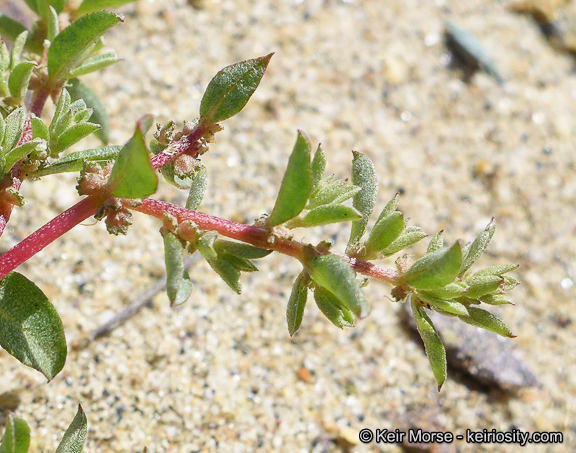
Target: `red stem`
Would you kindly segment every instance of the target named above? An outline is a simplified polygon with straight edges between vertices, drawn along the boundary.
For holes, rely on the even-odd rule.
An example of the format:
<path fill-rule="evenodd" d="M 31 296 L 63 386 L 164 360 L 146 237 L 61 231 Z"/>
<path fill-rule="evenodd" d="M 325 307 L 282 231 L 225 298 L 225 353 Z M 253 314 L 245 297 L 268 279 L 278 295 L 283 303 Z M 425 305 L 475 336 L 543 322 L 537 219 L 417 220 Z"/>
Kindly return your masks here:
<path fill-rule="evenodd" d="M 151 163 L 154 169 L 159 169 L 184 153 L 188 154 L 196 158 L 201 147 L 202 146 L 199 141 L 206 132 L 205 128 L 200 125 L 198 125 L 193 131 L 182 139 L 170 145 L 161 152 L 151 158 Z"/>
<path fill-rule="evenodd" d="M 95 214 L 101 203 L 96 197 L 87 197 L 59 215 L 37 230 L 0 257 L 0 279 L 30 258 L 78 224 Z"/>
<path fill-rule="evenodd" d="M 276 237 L 268 231 L 259 227 L 237 223 L 184 208 L 168 203 L 152 199 L 144 199 L 141 205 L 132 209 L 155 217 L 162 220 L 165 213 L 172 214 L 179 222 L 190 220 L 197 224 L 201 229 L 215 231 L 225 236 L 262 248 L 279 252 L 303 260 L 310 254 L 306 250 L 309 246 L 297 241 Z M 346 255 L 335 254 L 348 262 L 357 272 L 375 279 L 395 284 L 399 273 Z"/>

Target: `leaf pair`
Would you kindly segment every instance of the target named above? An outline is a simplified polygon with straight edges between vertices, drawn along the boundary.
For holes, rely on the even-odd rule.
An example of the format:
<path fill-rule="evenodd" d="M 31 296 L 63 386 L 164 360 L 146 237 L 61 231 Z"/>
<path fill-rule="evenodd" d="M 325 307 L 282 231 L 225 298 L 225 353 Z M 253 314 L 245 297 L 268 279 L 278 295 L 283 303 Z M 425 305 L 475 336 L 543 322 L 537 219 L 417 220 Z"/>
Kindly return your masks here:
<path fill-rule="evenodd" d="M 22 52 L 28 35 L 28 31 L 23 31 L 15 37 L 11 53 L 9 53 L 4 43 L 0 41 L 0 97 L 7 98 L 5 102 L 10 105 L 18 105 L 22 104 L 28 90 L 28 86 L 34 70 L 37 66 L 36 61 L 20 61 Z M 0 30 L 2 22 L 0 17 Z M 6 80 L 5 72 L 8 75 Z"/>
<path fill-rule="evenodd" d="M 275 226 L 285 223 L 288 228 L 321 226 L 325 224 L 357 220 L 362 216 L 355 208 L 339 204 L 353 196 L 359 189 L 353 186 L 347 185 L 345 181 L 334 181 L 330 178 L 323 180 L 322 176 L 325 168 L 325 154 L 319 145 L 312 162 L 310 142 L 304 132 L 298 131 L 298 135 L 283 178 L 275 205 L 268 219 L 268 225 Z"/>
<path fill-rule="evenodd" d="M 288 302 L 286 314 L 289 333 L 292 337 L 298 330 L 302 322 L 304 309 L 306 304 L 308 287 L 312 287 L 317 306 L 328 319 L 339 328 L 354 326 L 356 318 L 362 319 L 368 316 L 370 310 L 367 302 L 362 292 L 354 272 L 348 263 L 334 255 L 321 255 L 312 259 L 307 263 L 306 268 L 296 279 Z"/>
<path fill-rule="evenodd" d="M 422 229 L 414 226 L 408 228 L 402 213 L 396 210 L 398 205 L 398 194 L 384 208 L 373 226 L 368 238 L 363 244 L 361 240 L 365 233 L 371 215 L 374 208 L 378 190 L 375 167 L 372 161 L 366 155 L 353 151 L 352 184 L 362 189 L 353 197 L 353 205 L 361 214 L 361 219 L 353 222 L 347 249 L 347 253 L 366 259 L 371 259 L 389 256 L 414 244 L 426 236 Z"/>
<path fill-rule="evenodd" d="M 27 453 L 30 445 L 30 431 L 28 426 L 24 420 L 10 414 L 7 419 L 4 435 L 0 447 L 0 453 Z M 87 419 L 81 406 L 79 404 L 77 414 L 67 429 L 55 453 L 81 453 L 83 449 L 87 435 Z"/>

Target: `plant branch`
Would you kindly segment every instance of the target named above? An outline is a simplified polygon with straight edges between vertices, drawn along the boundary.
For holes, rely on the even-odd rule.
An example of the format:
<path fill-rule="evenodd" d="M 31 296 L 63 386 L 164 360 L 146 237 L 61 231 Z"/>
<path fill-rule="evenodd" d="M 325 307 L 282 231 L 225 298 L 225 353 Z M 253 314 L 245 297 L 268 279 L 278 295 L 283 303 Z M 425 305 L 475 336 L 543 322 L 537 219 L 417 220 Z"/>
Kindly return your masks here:
<path fill-rule="evenodd" d="M 198 157 L 200 151 L 204 145 L 200 141 L 206 133 L 207 131 L 204 125 L 201 123 L 195 127 L 193 131 L 180 140 L 176 141 L 169 145 L 161 152 L 151 158 L 151 163 L 154 169 L 159 169 L 183 154 L 188 154 L 195 158 Z"/>
<path fill-rule="evenodd" d="M 59 215 L 37 230 L 0 257 L 0 279 L 40 251 L 55 240 L 92 215 L 94 215 L 101 203 L 96 197 L 87 197 Z"/>
<path fill-rule="evenodd" d="M 177 218 L 178 222 L 189 220 L 197 224 L 199 228 L 218 232 L 224 236 L 244 242 L 264 249 L 273 250 L 296 258 L 303 261 L 310 256 L 311 250 L 310 246 L 295 240 L 280 237 L 265 229 L 255 226 L 238 223 L 184 208 L 158 200 L 150 199 L 144 199 L 141 205 L 134 207 L 126 206 L 132 209 L 150 215 L 162 220 L 165 212 Z M 335 254 L 348 262 L 354 270 L 362 274 L 394 285 L 398 276 L 397 272 L 345 255 Z"/>

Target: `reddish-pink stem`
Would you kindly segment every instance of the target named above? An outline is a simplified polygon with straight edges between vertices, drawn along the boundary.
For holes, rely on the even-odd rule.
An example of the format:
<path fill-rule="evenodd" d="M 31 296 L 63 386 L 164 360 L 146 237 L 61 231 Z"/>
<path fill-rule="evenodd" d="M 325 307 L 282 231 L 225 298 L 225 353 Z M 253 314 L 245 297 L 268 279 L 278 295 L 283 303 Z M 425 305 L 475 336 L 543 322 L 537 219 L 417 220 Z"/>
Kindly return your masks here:
<path fill-rule="evenodd" d="M 37 230 L 0 257 L 0 279 L 30 258 L 78 224 L 95 214 L 100 205 L 100 201 L 94 197 L 87 197 L 59 215 Z"/>
<path fill-rule="evenodd" d="M 248 243 L 261 248 L 277 251 L 284 254 L 292 256 L 302 261 L 310 254 L 305 250 L 310 247 L 298 241 L 276 237 L 268 231 L 259 227 L 237 223 L 184 208 L 168 203 L 152 199 L 144 199 L 142 204 L 132 209 L 162 219 L 166 212 L 176 218 L 179 222 L 190 220 L 197 224 L 201 229 L 216 231 L 224 236 Z M 378 266 L 374 264 L 344 255 L 336 254 L 347 261 L 356 271 L 362 274 L 388 283 L 395 284 L 399 274 L 392 270 Z"/>

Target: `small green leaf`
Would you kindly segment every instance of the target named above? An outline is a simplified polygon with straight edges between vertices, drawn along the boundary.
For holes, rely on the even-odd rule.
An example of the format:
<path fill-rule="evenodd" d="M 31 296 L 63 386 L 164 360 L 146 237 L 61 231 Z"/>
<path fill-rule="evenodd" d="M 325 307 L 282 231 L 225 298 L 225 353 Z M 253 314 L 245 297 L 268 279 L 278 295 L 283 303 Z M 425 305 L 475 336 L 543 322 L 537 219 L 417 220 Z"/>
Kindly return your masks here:
<path fill-rule="evenodd" d="M 174 234 L 168 231 L 161 231 L 164 239 L 165 261 L 167 279 L 166 287 L 168 297 L 172 306 L 180 305 L 188 299 L 193 289 L 193 284 L 184 265 L 183 258 L 184 246 L 178 237 Z"/>
<path fill-rule="evenodd" d="M 196 210 L 200 204 L 205 194 L 207 187 L 207 179 L 208 175 L 206 167 L 202 165 L 198 165 L 191 176 L 191 182 L 189 194 L 186 203 L 186 209 Z"/>
<path fill-rule="evenodd" d="M 459 274 L 459 276 L 463 275 L 474 263 L 482 254 L 487 247 L 495 231 L 495 221 L 493 217 L 490 222 L 484 230 L 478 235 L 464 255 L 461 268 Z"/>
<path fill-rule="evenodd" d="M 78 15 L 83 15 L 95 11 L 103 9 L 112 9 L 117 8 L 122 6 L 137 1 L 135 0 L 84 0 L 78 9 L 77 12 Z"/>
<path fill-rule="evenodd" d="M 377 219 L 375 223 L 376 224 L 385 217 L 386 217 L 396 211 L 398 206 L 399 200 L 399 193 L 396 193 L 394 197 L 389 201 L 380 214 Z"/>
<path fill-rule="evenodd" d="M 360 187 L 354 186 L 347 184 L 347 181 L 343 180 L 332 181 L 328 180 L 329 181 L 322 181 L 315 186 L 315 190 L 311 194 L 307 209 L 313 209 L 319 206 L 331 204 L 338 204 L 343 202 L 356 195 L 361 189 Z"/>
<path fill-rule="evenodd" d="M 12 97 L 18 100 L 23 100 L 28 89 L 28 85 L 34 69 L 37 65 L 36 62 L 30 61 L 27 61 L 17 64 L 10 74 L 8 81 L 9 89 Z"/>
<path fill-rule="evenodd" d="M 352 223 L 351 235 L 347 245 L 353 246 L 359 242 L 365 232 L 368 221 L 374 207 L 378 189 L 375 167 L 372 161 L 365 155 L 353 150 L 353 157 L 351 181 L 353 185 L 363 189 L 355 195 L 353 201 L 353 205 L 362 215 L 362 219 L 356 221 Z"/>
<path fill-rule="evenodd" d="M 11 272 L 0 281 L 0 346 L 24 364 L 38 370 L 50 381 L 62 369 L 66 360 L 66 354 L 67 348 L 62 323 L 56 311 L 50 302 L 38 287 L 24 276 L 15 272 Z"/>
<path fill-rule="evenodd" d="M 491 305 L 503 305 L 507 304 L 514 305 L 514 304 L 511 299 L 504 295 L 496 294 L 494 295 L 490 294 L 492 295 L 488 295 L 482 296 L 479 300 L 480 302 L 485 303 Z"/>
<path fill-rule="evenodd" d="M 381 251 L 380 255 L 385 256 L 389 256 L 407 248 L 419 241 L 427 236 L 425 232 L 419 227 L 413 226 L 404 229 L 404 230 L 397 239 L 393 241 L 390 245 Z"/>
<path fill-rule="evenodd" d="M 14 41 L 11 53 L 11 60 L 9 68 L 11 71 L 15 68 L 20 61 L 21 55 L 25 45 L 28 35 L 28 31 L 24 31 L 18 35 Z"/>
<path fill-rule="evenodd" d="M 9 115 L 5 119 L 5 131 L 2 146 L 4 154 L 16 147 L 21 137 L 26 119 L 26 111 L 24 107 L 21 107 L 16 109 Z"/>
<path fill-rule="evenodd" d="M 303 271 L 298 276 L 294 282 L 289 300 L 287 306 L 286 315 L 289 333 L 291 337 L 298 331 L 301 325 L 304 311 L 307 300 L 308 286 L 307 288 L 306 281 L 308 278 L 307 274 Z"/>
<path fill-rule="evenodd" d="M 286 226 L 289 228 L 302 227 L 312 227 L 341 222 L 354 221 L 360 219 L 362 216 L 356 209 L 348 206 L 340 205 L 324 205 L 313 209 L 306 214 L 302 219 L 297 219 L 299 220 L 292 225 L 290 221 Z"/>
<path fill-rule="evenodd" d="M 468 286 L 462 282 L 453 282 L 445 286 L 428 291 L 420 291 L 419 293 L 438 298 L 443 299 L 451 299 L 463 296 L 465 296 Z"/>
<path fill-rule="evenodd" d="M 439 250 L 443 247 L 444 243 L 443 238 L 443 230 L 440 230 L 439 232 L 435 234 L 433 238 L 431 240 L 427 248 L 427 253 L 433 252 Z"/>
<path fill-rule="evenodd" d="M 255 272 L 259 270 L 250 260 L 237 256 L 226 251 L 218 252 L 218 257 L 226 261 L 240 271 L 247 272 Z"/>
<path fill-rule="evenodd" d="M 379 252 L 392 244 L 400 235 L 404 229 L 405 223 L 403 215 L 400 211 L 395 211 L 390 214 L 378 220 L 372 229 L 365 244 L 366 255 L 369 259 L 377 256 L 378 252 Z"/>
<path fill-rule="evenodd" d="M 418 296 L 421 300 L 430 305 L 434 308 L 438 308 L 446 312 L 462 316 L 468 316 L 468 311 L 465 305 L 459 302 L 452 300 L 445 300 L 438 298 L 429 296 L 424 293 L 419 293 Z"/>
<path fill-rule="evenodd" d="M 357 316 L 361 319 L 366 317 L 369 313 L 369 306 L 360 288 L 360 286 L 350 265 L 340 258 L 334 255 L 323 255 L 313 258 L 308 264 L 308 271 L 313 281 L 326 289 L 341 301 L 342 305 L 353 312 Z"/>
<path fill-rule="evenodd" d="M 9 41 L 14 42 L 18 36 L 27 30 L 25 26 L 19 22 L 4 14 L 0 14 L 0 35 L 5 39 Z M 3 71 L 9 68 L 9 61 L 8 64 L 5 66 L 0 67 Z"/>
<path fill-rule="evenodd" d="M 55 145 L 51 146 L 51 154 L 55 156 L 69 148 L 84 138 L 90 135 L 102 127 L 98 124 L 85 122 L 81 123 L 75 124 L 67 128 L 58 138 Z"/>
<path fill-rule="evenodd" d="M 273 251 L 263 249 L 253 246 L 249 244 L 218 239 L 215 242 L 214 247 L 217 252 L 224 250 L 236 256 L 248 259 L 257 259 L 265 257 L 269 255 Z"/>
<path fill-rule="evenodd" d="M 93 109 L 93 114 L 91 117 L 92 122 L 101 125 L 101 129 L 94 134 L 103 144 L 107 144 L 109 140 L 110 126 L 110 122 L 104 106 L 93 92 L 83 83 L 78 78 L 73 78 L 68 81 L 68 88 L 72 100 L 83 99 L 88 107 Z"/>
<path fill-rule="evenodd" d="M 115 52 L 110 52 L 91 57 L 79 64 L 70 71 L 69 74 L 70 77 L 77 77 L 94 72 L 112 65 L 122 60 Z"/>
<path fill-rule="evenodd" d="M 84 50 L 94 43 L 108 30 L 123 20 L 120 16 L 107 11 L 97 11 L 81 17 L 59 33 L 55 38 L 48 51 L 48 62 L 47 66 L 49 75 L 52 80 L 64 80 L 69 78 L 68 73 L 72 69 L 82 56 Z"/>
<path fill-rule="evenodd" d="M 27 453 L 29 448 L 30 440 L 30 432 L 29 428 L 24 420 L 14 416 L 13 414 L 9 414 L 6 421 L 5 431 L 0 446 L 0 453 Z"/>
<path fill-rule="evenodd" d="M 326 167 L 326 156 L 321 144 L 319 144 L 313 158 L 311 167 L 312 175 L 312 185 L 314 189 L 319 184 L 323 177 L 324 172 Z"/>
<path fill-rule="evenodd" d="M 155 172 L 151 164 L 147 147 L 144 139 L 144 135 L 151 125 L 152 118 L 149 114 L 139 120 L 134 134 L 128 143 L 124 146 L 120 152 L 112 170 L 109 181 L 113 196 L 123 198 L 143 198 L 153 194 L 157 190 L 158 180 Z"/>
<path fill-rule="evenodd" d="M 465 280 L 465 283 L 470 286 L 466 294 L 466 297 L 473 299 L 495 292 L 504 282 L 503 277 L 494 275 L 473 275 Z"/>
<path fill-rule="evenodd" d="M 49 127 L 50 137 L 56 138 L 67 128 L 68 128 L 71 121 L 72 120 L 70 112 L 71 97 L 67 89 L 63 89 L 58 100 L 54 114 L 51 122 Z"/>
<path fill-rule="evenodd" d="M 66 431 L 55 453 L 82 453 L 87 435 L 87 419 L 81 406 L 79 404 L 77 413 L 73 420 Z"/>
<path fill-rule="evenodd" d="M 418 331 L 423 341 L 426 354 L 428 358 L 436 381 L 438 385 L 439 392 L 446 379 L 447 373 L 447 367 L 446 352 L 444 346 L 436 329 L 430 318 L 426 313 L 423 307 L 421 307 L 417 301 L 409 297 Z M 468 319 L 464 317 L 461 319 Z"/>
<path fill-rule="evenodd" d="M 442 287 L 454 281 L 458 274 L 462 260 L 461 242 L 457 241 L 453 246 L 432 252 L 428 253 L 416 261 L 403 276 L 404 281 L 409 285 L 418 289 L 429 290 Z"/>
<path fill-rule="evenodd" d="M 17 162 L 26 157 L 40 145 L 45 145 L 45 141 L 41 139 L 36 138 L 14 148 L 5 155 L 5 164 L 4 173 L 9 172 L 10 170 Z"/>
<path fill-rule="evenodd" d="M 209 84 L 202 98 L 200 109 L 200 115 L 204 121 L 211 123 L 223 121 L 239 113 L 244 107 L 258 86 L 273 54 L 273 53 L 266 56 L 239 62 L 226 67 L 219 71 Z"/>
<path fill-rule="evenodd" d="M 50 6 L 49 10 L 47 39 L 52 43 L 60 31 L 59 19 L 57 10 L 52 6 Z"/>
<path fill-rule="evenodd" d="M 502 265 L 497 265 L 493 266 L 480 270 L 473 275 L 476 276 L 482 276 L 489 275 L 502 276 L 502 275 L 515 270 L 520 266 L 517 264 L 504 264 Z"/>
<path fill-rule="evenodd" d="M 42 119 L 33 116 L 31 119 L 31 123 L 33 138 L 40 138 L 48 142 L 50 141 L 50 136 L 48 127 Z"/>
<path fill-rule="evenodd" d="M 5 122 L 3 117 L 0 113 L 0 154 L 3 154 L 3 144 L 5 133 Z"/>
<path fill-rule="evenodd" d="M 348 308 L 342 305 L 341 301 L 333 294 L 331 292 L 320 286 L 315 286 L 314 291 L 314 296 L 317 306 L 326 317 L 338 328 L 349 327 L 354 327 L 355 323 L 354 317 Z"/>
<path fill-rule="evenodd" d="M 107 147 L 97 148 L 71 153 L 57 160 L 52 164 L 46 167 L 40 169 L 33 174 L 38 177 L 60 173 L 81 171 L 84 167 L 86 161 L 104 162 L 116 159 L 119 153 L 122 148 L 119 146 L 111 146 Z"/>
<path fill-rule="evenodd" d="M 516 337 L 511 331 L 508 325 L 502 320 L 495 315 L 482 309 L 473 307 L 468 307 L 469 317 L 458 316 L 460 319 L 471 325 L 482 328 L 502 336 L 512 338 Z"/>
<path fill-rule="evenodd" d="M 69 0 L 50 0 L 50 4 L 57 13 L 63 12 L 62 11 L 68 1 Z"/>
<path fill-rule="evenodd" d="M 208 263 L 215 272 L 219 274 L 226 284 L 238 294 L 240 294 L 242 289 L 240 278 L 240 271 L 227 261 L 219 257 L 214 246 L 217 234 L 213 232 L 205 232 L 200 237 L 196 243 L 198 250 L 207 261 Z"/>
<path fill-rule="evenodd" d="M 268 220 L 269 226 L 275 226 L 283 223 L 295 217 L 302 211 L 305 206 L 311 191 L 312 184 L 312 180 L 310 158 L 310 143 L 306 135 L 302 132 L 298 130 L 298 136 L 289 160 L 287 168 L 282 181 L 276 203 Z"/>

